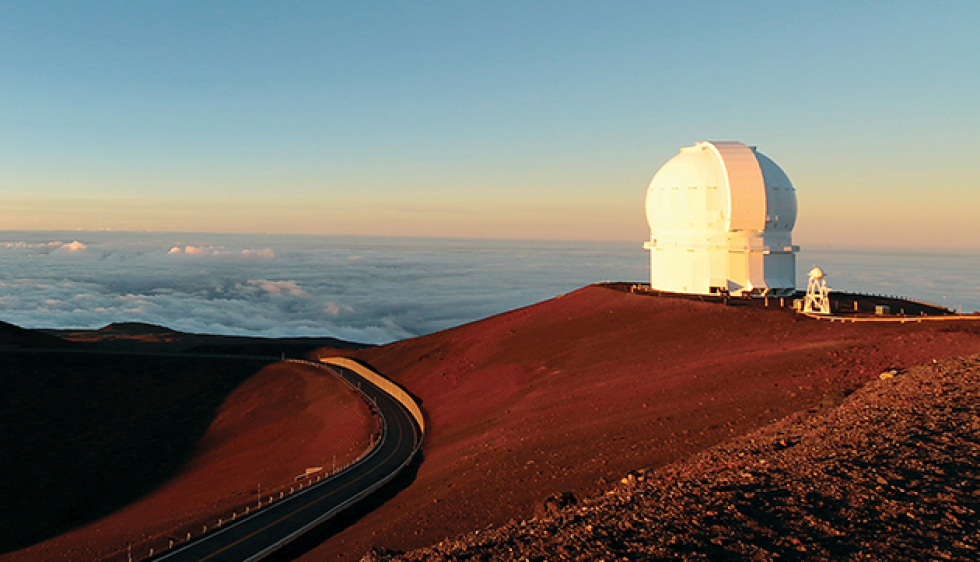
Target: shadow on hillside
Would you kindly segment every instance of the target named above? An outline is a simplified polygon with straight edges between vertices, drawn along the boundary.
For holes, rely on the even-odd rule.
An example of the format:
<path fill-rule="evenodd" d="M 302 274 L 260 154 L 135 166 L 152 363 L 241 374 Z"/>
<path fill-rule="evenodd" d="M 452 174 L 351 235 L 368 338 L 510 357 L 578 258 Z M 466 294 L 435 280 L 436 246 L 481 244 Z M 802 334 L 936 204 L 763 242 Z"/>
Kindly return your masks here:
<path fill-rule="evenodd" d="M 403 471 L 387 484 L 360 502 L 327 521 L 319 525 L 263 560 L 267 562 L 285 562 L 294 560 L 306 554 L 332 537 L 350 527 L 362 519 L 366 515 L 379 508 L 392 499 L 414 482 L 424 458 L 424 450 L 419 450 L 412 462 Z"/>
<path fill-rule="evenodd" d="M 155 357 L 47 352 L 0 352 L 3 388 L 0 398 L 0 483 L 0 554 L 46 540 L 118 510 L 154 490 L 178 472 L 189 459 L 229 393 L 269 362 L 247 360 Z"/>

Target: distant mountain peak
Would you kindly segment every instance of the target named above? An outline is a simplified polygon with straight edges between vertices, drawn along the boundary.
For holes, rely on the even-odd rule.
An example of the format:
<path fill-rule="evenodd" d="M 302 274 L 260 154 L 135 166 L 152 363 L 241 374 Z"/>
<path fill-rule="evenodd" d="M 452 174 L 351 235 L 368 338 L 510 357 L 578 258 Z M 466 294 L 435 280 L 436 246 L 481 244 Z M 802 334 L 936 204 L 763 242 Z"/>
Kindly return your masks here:
<path fill-rule="evenodd" d="M 119 322 L 109 324 L 99 329 L 98 332 L 105 333 L 113 333 L 131 335 L 169 334 L 170 335 L 181 334 L 181 332 L 162 326 L 139 322 Z"/>

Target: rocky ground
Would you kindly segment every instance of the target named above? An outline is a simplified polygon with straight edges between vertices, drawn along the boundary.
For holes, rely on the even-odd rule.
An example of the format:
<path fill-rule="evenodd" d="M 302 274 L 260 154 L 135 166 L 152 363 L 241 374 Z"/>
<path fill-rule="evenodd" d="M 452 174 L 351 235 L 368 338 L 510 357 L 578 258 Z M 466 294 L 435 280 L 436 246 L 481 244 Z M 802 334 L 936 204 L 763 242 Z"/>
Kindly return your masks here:
<path fill-rule="evenodd" d="M 630 472 L 607 494 L 577 501 L 571 494 L 556 495 L 540 505 L 536 518 L 479 531 L 428 547 L 401 553 L 377 549 L 365 555 L 364 560 L 631 560 L 640 559 L 975 560 L 980 558 L 980 532 L 976 510 L 980 509 L 980 355 L 946 360 L 904 371 L 887 371 L 837 404 L 825 401 L 819 408 L 792 416 L 658 470 Z"/>

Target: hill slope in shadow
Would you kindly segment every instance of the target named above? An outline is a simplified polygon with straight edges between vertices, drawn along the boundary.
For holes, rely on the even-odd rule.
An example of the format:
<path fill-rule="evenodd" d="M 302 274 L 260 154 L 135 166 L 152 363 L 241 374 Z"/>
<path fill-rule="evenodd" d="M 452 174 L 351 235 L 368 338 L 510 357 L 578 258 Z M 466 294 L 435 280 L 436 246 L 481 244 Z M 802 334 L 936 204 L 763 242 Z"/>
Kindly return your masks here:
<path fill-rule="evenodd" d="M 249 500 L 258 483 L 270 490 L 291 481 L 307 468 L 345 462 L 362 451 L 376 427 L 366 405 L 345 385 L 318 369 L 267 359 L 181 355 L 188 345 L 182 334 L 158 327 L 145 326 L 106 330 L 100 343 L 61 340 L 55 336 L 4 324 L 0 328 L 3 391 L 0 405 L 0 553 L 2 560 L 89 560 L 140 539 Z M 137 349 L 124 342 L 120 351 L 111 338 L 121 335 L 145 338 Z M 237 353 L 253 354 L 244 341 L 236 342 Z M 194 336 L 194 346 L 209 338 Z M 30 549 L 16 550 L 44 540 Z"/>

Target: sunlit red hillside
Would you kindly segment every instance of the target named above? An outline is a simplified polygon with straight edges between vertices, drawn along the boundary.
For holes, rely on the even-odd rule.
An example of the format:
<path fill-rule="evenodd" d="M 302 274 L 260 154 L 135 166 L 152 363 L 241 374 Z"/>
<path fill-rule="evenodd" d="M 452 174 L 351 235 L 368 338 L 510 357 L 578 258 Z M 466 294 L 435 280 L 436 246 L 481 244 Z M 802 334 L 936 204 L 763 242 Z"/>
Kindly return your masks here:
<path fill-rule="evenodd" d="M 745 307 L 629 294 L 592 285 L 558 298 L 432 335 L 360 351 L 355 354 L 402 384 L 419 398 L 429 417 L 430 431 L 424 446 L 425 458 L 414 481 L 392 499 L 301 559 L 306 560 L 355 560 L 373 546 L 402 550 L 433 543 L 451 535 L 532 516 L 536 502 L 564 490 L 580 495 L 602 491 L 633 468 L 661 466 L 798 410 L 818 410 L 838 404 L 844 395 L 883 371 L 980 351 L 980 335 L 962 325 L 924 324 L 844 324 L 808 319 L 784 310 Z"/>

